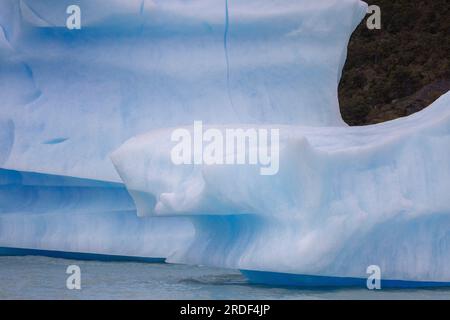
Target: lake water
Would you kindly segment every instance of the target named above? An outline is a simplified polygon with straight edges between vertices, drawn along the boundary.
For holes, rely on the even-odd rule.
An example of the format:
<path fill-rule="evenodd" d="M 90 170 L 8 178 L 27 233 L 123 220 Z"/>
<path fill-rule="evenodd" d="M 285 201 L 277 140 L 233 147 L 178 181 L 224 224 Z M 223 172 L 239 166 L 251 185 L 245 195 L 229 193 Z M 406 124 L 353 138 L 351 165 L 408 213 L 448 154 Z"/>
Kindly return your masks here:
<path fill-rule="evenodd" d="M 247 284 L 245 279 L 238 271 L 203 267 L 167 264 L 145 263 L 83 261 L 27 256 L 25 257 L 0 257 L 0 299 L 450 299 L 450 289 L 400 290 L 391 290 L 371 291 L 364 289 L 311 290 L 286 288 L 278 288 Z M 78 265 L 81 270 L 81 290 L 70 290 L 66 288 L 66 270 L 69 265 Z"/>

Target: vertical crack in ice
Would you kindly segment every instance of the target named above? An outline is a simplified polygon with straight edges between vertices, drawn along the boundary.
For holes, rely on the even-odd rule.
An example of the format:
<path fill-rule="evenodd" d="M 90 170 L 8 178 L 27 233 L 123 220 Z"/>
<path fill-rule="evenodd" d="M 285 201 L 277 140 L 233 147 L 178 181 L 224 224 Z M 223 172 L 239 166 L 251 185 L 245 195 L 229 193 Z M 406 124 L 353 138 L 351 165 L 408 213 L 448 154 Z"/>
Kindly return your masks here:
<path fill-rule="evenodd" d="M 229 21 L 228 0 L 225 0 L 225 24 L 224 37 L 223 41 L 224 43 L 224 48 L 226 63 L 227 83 L 227 90 L 230 103 L 234 110 L 234 106 L 231 94 L 230 83 L 230 68 L 229 63 L 228 46 L 227 39 L 228 41 Z"/>
<path fill-rule="evenodd" d="M 145 5 L 145 0 L 142 0 L 140 5 L 140 9 L 139 11 L 141 16 L 142 16 L 144 11 Z"/>
<path fill-rule="evenodd" d="M 142 0 L 140 6 L 139 10 L 140 20 L 139 30 L 138 32 L 141 36 L 144 30 L 144 25 L 145 23 L 143 17 L 144 12 L 145 8 L 145 0 Z"/>

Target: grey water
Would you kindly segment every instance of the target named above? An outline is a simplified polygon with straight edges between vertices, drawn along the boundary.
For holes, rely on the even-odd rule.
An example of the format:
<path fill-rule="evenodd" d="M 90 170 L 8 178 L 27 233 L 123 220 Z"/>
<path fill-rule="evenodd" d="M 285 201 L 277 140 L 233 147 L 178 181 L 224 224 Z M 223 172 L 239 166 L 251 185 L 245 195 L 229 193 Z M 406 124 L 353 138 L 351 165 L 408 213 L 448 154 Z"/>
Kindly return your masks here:
<path fill-rule="evenodd" d="M 115 262 L 82 261 L 29 256 L 24 257 L 0 257 L 0 299 L 303 299 L 450 299 L 450 289 L 390 290 L 370 291 L 366 289 L 307 289 L 279 288 L 249 284 L 239 271 L 205 267 L 170 264 Z M 78 265 L 81 270 L 81 290 L 69 290 L 66 286 L 66 281 L 69 276 L 66 272 L 68 265 Z"/>

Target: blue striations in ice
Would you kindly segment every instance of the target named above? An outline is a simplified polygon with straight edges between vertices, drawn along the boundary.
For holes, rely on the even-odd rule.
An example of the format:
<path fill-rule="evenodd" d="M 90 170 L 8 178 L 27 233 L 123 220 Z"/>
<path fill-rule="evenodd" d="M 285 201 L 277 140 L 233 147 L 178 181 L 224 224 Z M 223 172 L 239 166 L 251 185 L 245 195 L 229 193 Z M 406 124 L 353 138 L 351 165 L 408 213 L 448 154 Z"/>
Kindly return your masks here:
<path fill-rule="evenodd" d="M 115 256 L 127 256 L 131 259 L 152 258 L 166 258 L 185 245 L 187 240 L 192 238 L 193 228 L 187 218 L 139 218 L 132 200 L 123 185 L 114 183 L 75 178 L 0 169 L 0 248 L 18 248 L 62 252 L 81 253 L 101 254 Z M 14 253 L 20 250 L 9 250 Z"/>
<path fill-rule="evenodd" d="M 140 216 L 190 216 L 196 229 L 194 241 L 185 251 L 179 251 L 169 261 L 253 270 L 271 271 L 309 275 L 365 278 L 367 266 L 378 265 L 383 271 L 383 279 L 418 281 L 450 281 L 450 199 L 448 195 L 450 176 L 450 93 L 447 93 L 425 110 L 412 116 L 381 124 L 363 127 L 321 127 L 277 126 L 280 130 L 279 172 L 275 175 L 261 175 L 258 165 L 174 165 L 171 156 L 171 139 L 172 129 L 160 130 L 132 138 L 112 154 L 113 161 L 134 200 Z M 261 125 L 257 127 L 271 129 L 273 126 Z M 218 131 L 226 127 L 215 126 Z"/>
<path fill-rule="evenodd" d="M 12 121 L 14 125 L 14 145 L 2 166 L 13 170 L 32 171 L 117 182 L 121 182 L 108 158 L 109 153 L 132 136 L 154 129 L 189 124 L 198 119 L 208 123 L 277 123 L 297 125 L 344 125 L 339 112 L 337 88 L 350 34 L 364 16 L 366 5 L 356 0 L 290 0 L 268 1 L 253 0 L 226 2 L 222 0 L 101 1 L 85 0 L 77 1 L 1 0 L 0 5 L 0 59 L 2 67 L 0 75 L 0 118 Z M 81 9 L 81 30 L 66 29 L 66 7 L 77 3 Z M 62 143 L 47 143 L 64 139 Z"/>
<path fill-rule="evenodd" d="M 450 94 L 446 94 L 426 110 L 409 117 L 373 126 L 348 128 L 340 117 L 337 89 L 345 59 L 349 37 L 366 12 L 366 4 L 357 0 L 257 0 L 235 1 L 218 0 L 88 1 L 0 0 L 0 247 L 40 250 L 49 254 L 61 252 L 156 258 L 168 258 L 169 262 L 207 265 L 241 269 L 257 282 L 272 281 L 285 273 L 304 276 L 283 277 L 281 282 L 305 279 L 357 279 L 366 278 L 366 267 L 373 264 L 381 266 L 383 279 L 450 282 L 450 199 L 448 195 L 450 176 Z M 263 176 L 256 165 L 174 165 L 171 159 L 173 129 L 183 127 L 191 133 L 194 120 L 202 120 L 205 128 L 280 129 L 279 173 Z M 75 3 L 83 10 L 81 30 L 66 29 L 66 8 Z M 257 271 L 272 272 L 262 276 Z"/>

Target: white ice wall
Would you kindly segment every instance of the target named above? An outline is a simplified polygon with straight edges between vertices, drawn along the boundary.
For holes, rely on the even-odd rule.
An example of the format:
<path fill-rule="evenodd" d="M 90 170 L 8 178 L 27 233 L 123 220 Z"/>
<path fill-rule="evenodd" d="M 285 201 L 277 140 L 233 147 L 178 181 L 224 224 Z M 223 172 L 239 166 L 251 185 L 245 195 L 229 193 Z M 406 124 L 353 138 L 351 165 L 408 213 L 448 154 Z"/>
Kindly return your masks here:
<path fill-rule="evenodd" d="M 366 277 L 366 267 L 373 264 L 382 267 L 384 279 L 429 281 L 450 281 L 450 239 L 450 92 L 426 109 L 409 117 L 377 125 L 353 128 L 280 126 L 280 171 L 274 176 L 260 176 L 259 165 L 175 165 L 171 158 L 171 149 L 176 143 L 171 141 L 172 129 L 160 130 L 130 139 L 113 154 L 112 158 L 120 175 L 134 199 L 141 216 L 168 216 L 180 215 L 190 217 L 196 229 L 194 243 L 185 251 L 179 251 L 170 261 L 244 269 L 346 277 Z M 270 129 L 277 126 L 260 125 L 255 127 Z M 214 127 L 223 130 L 231 126 Z"/>
<path fill-rule="evenodd" d="M 450 177 L 449 94 L 418 115 L 380 125 L 358 128 L 346 127 L 339 114 L 337 90 L 350 34 L 363 17 L 367 6 L 358 0 L 297 0 L 98 1 L 0 0 L 0 223 L 0 245 L 124 255 L 164 256 L 175 262 L 196 263 L 246 269 L 343 276 L 364 276 L 368 264 L 380 264 L 387 278 L 449 281 L 450 239 L 448 183 Z M 276 176 L 261 176 L 256 166 L 174 167 L 169 158 L 171 127 L 190 126 L 195 119 L 217 128 L 236 127 L 281 128 L 280 172 Z M 82 9 L 82 30 L 69 31 L 65 28 L 66 6 L 77 3 Z M 129 197 L 121 182 L 125 182 L 135 202 Z M 113 153 L 118 175 L 109 157 Z"/>
<path fill-rule="evenodd" d="M 242 1 L 206 0 L 184 1 L 57 1 L 1 0 L 0 5 L 0 61 L 2 68 L 0 75 L 0 119 L 12 122 L 14 145 L 4 157 L 4 168 L 72 176 L 120 182 L 108 158 L 109 153 L 130 137 L 157 128 L 190 124 L 194 120 L 202 120 L 207 123 L 272 123 L 314 125 L 344 125 L 339 113 L 337 87 L 346 53 L 346 46 L 351 33 L 364 15 L 366 6 L 358 0 Z M 66 8 L 70 4 L 79 4 L 82 11 L 82 29 L 70 31 L 65 28 Z"/>

